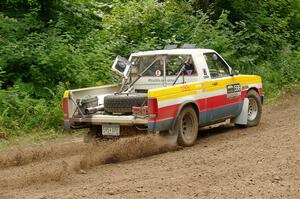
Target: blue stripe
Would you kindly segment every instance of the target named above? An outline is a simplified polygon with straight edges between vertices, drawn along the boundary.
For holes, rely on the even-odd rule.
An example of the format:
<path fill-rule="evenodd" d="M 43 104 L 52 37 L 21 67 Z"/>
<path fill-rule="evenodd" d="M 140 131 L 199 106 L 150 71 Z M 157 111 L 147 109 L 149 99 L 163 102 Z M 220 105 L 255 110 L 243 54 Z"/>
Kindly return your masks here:
<path fill-rule="evenodd" d="M 237 103 L 229 105 L 223 107 L 210 110 L 202 112 L 199 113 L 199 122 L 202 127 L 203 125 L 229 117 L 234 117 L 238 116 L 242 109 L 243 104 L 244 103 L 240 102 L 238 103 Z"/>
<path fill-rule="evenodd" d="M 204 125 L 210 124 L 216 121 L 230 117 L 235 117 L 239 115 L 242 109 L 243 103 L 241 102 L 239 103 L 238 103 L 210 110 L 201 112 L 199 113 L 199 117 L 200 123 L 199 121 L 199 126 L 206 126 Z M 157 122 L 154 122 L 148 123 L 148 132 L 153 133 L 157 131 L 162 131 L 171 130 L 174 119 L 170 119 L 168 120 L 161 121 Z"/>

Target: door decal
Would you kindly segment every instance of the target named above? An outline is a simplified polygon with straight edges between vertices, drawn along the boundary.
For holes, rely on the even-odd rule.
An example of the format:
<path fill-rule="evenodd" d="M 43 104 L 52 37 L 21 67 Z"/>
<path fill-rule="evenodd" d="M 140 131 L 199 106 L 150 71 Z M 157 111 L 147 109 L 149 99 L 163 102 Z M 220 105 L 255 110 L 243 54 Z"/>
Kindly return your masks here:
<path fill-rule="evenodd" d="M 232 99 L 230 98 L 235 98 L 241 96 L 241 86 L 238 82 L 237 84 L 231 84 L 227 85 L 227 98 Z"/>

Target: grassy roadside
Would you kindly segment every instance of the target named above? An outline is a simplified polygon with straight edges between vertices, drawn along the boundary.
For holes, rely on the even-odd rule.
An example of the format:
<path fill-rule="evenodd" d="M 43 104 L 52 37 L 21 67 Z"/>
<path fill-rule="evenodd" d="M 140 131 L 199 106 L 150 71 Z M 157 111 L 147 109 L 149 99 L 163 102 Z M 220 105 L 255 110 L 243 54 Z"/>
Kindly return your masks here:
<path fill-rule="evenodd" d="M 35 129 L 28 133 L 20 132 L 16 135 L 11 136 L 9 137 L 5 137 L 5 133 L 2 132 L 0 127 L 0 151 L 6 148 L 13 146 L 20 146 L 38 144 L 45 141 L 50 140 L 65 138 L 69 138 L 78 137 L 82 136 L 83 130 L 72 131 L 56 130 L 51 130 Z"/>
<path fill-rule="evenodd" d="M 29 132 L 24 132 L 20 131 L 11 135 L 12 136 L 7 136 L 7 135 L 0 125 L 0 151 L 8 147 L 15 146 L 38 144 L 44 141 L 64 138 L 68 138 L 81 137 L 83 133 L 86 130 L 81 130 L 63 131 L 63 126 L 61 130 L 57 130 L 51 129 L 52 130 L 37 129 L 33 129 Z M 284 97 L 287 94 L 298 88 L 300 88 L 300 84 L 293 84 L 295 85 L 290 85 L 286 87 L 286 88 L 279 91 L 277 91 L 265 96 L 265 105 L 275 105 L 280 102 L 280 98 Z"/>
<path fill-rule="evenodd" d="M 300 84 L 293 84 L 286 86 L 281 90 L 274 91 L 271 93 L 267 95 L 265 95 L 264 101 L 265 99 L 265 104 L 272 105 L 274 105 L 278 103 L 282 97 L 283 97 L 287 94 L 293 92 L 293 90 L 298 89 L 296 88 L 300 88 Z"/>

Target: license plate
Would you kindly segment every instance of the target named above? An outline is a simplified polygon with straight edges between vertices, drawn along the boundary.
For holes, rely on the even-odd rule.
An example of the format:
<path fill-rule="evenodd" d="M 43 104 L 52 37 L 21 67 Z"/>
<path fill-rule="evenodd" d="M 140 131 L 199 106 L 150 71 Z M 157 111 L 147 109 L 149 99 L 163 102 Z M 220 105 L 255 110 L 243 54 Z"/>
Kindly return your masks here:
<path fill-rule="evenodd" d="M 120 126 L 118 125 L 102 125 L 102 135 L 107 136 L 120 136 Z"/>

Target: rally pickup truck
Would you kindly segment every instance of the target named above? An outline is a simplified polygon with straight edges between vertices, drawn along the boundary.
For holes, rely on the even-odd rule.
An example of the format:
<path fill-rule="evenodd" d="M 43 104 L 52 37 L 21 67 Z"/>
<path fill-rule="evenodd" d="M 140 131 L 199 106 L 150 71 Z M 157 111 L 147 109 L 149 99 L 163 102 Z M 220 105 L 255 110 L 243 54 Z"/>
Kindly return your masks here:
<path fill-rule="evenodd" d="M 133 53 L 128 60 L 118 56 L 111 69 L 122 77 L 122 83 L 118 84 L 72 90 L 65 91 L 63 98 L 64 126 L 68 129 L 88 128 L 85 138 L 85 142 L 94 137 L 117 137 L 127 134 L 129 129 L 136 132 L 169 134 L 176 137 L 177 144 L 184 146 L 192 146 L 195 142 L 198 134 L 199 128 L 219 123 L 229 119 L 234 124 L 247 127 L 255 126 L 259 124 L 262 112 L 263 94 L 261 77 L 254 75 L 240 75 L 238 71 L 230 67 L 226 62 L 216 51 L 208 49 L 186 48 L 169 48 L 161 50 Z"/>

